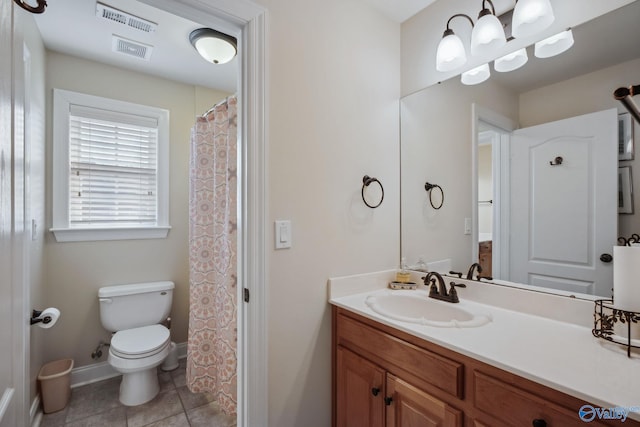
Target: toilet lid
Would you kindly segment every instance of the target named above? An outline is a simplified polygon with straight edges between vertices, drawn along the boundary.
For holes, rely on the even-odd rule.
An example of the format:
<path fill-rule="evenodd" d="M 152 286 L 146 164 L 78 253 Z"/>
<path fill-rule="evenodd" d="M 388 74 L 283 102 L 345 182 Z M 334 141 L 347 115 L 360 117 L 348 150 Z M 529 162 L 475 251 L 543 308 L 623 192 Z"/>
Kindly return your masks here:
<path fill-rule="evenodd" d="M 138 355 L 151 352 L 166 345 L 170 338 L 170 334 L 168 329 L 162 325 L 158 324 L 120 331 L 116 332 L 111 340 L 111 348 L 118 353 L 130 355 Z"/>

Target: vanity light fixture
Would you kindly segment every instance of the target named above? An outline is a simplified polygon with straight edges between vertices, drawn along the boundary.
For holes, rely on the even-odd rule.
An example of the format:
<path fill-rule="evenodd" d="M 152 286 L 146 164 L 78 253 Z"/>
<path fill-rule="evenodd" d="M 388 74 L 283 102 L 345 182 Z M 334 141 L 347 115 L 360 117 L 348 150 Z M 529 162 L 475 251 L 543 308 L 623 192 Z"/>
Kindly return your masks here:
<path fill-rule="evenodd" d="M 200 28 L 191 32 L 189 36 L 190 42 L 202 57 L 209 62 L 216 64 L 223 64 L 232 60 L 237 55 L 237 40 L 233 37 L 209 28 Z"/>
<path fill-rule="evenodd" d="M 555 17 L 549 0 L 516 0 L 513 16 L 512 25 L 512 35 L 516 38 L 522 38 L 531 36 L 540 32 L 549 27 L 553 22 Z"/>
<path fill-rule="evenodd" d="M 528 59 L 526 48 L 521 48 L 521 49 L 503 56 L 504 57 L 499 58 L 494 61 L 494 69 L 498 72 L 508 72 L 513 71 L 523 66 L 527 63 Z"/>
<path fill-rule="evenodd" d="M 465 72 L 461 76 L 461 82 L 466 85 L 474 85 L 479 84 L 487 80 L 490 76 L 490 71 L 488 63 L 482 65 Z"/>
<path fill-rule="evenodd" d="M 466 52 L 462 40 L 449 27 L 452 20 L 457 17 L 464 17 L 471 23 L 472 29 L 474 25 L 473 22 L 469 16 L 465 14 L 454 14 L 447 22 L 443 37 L 438 45 L 436 53 L 436 70 L 443 72 L 451 71 L 465 64 L 467 60 Z"/>
<path fill-rule="evenodd" d="M 479 14 L 477 23 L 473 28 L 471 38 L 471 46 L 470 50 L 472 55 L 486 55 L 504 46 L 507 42 L 504 29 L 501 22 L 496 15 L 494 6 L 491 0 L 483 0 L 482 6 L 483 8 Z M 491 10 L 486 7 L 486 1 L 491 6 Z"/>
<path fill-rule="evenodd" d="M 575 43 L 571 29 L 567 30 L 535 43 L 534 55 L 539 58 L 548 58 L 562 53 L 568 50 Z"/>

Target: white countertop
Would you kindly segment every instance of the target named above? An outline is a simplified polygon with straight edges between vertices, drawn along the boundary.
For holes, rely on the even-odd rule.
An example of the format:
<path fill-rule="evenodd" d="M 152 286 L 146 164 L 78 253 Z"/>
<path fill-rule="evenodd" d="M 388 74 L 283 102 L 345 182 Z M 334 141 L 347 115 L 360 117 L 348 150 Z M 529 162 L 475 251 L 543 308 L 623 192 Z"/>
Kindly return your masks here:
<path fill-rule="evenodd" d="M 640 356 L 636 353 L 628 359 L 625 348 L 594 337 L 591 331 L 593 324 L 593 302 L 583 300 L 456 279 L 460 283 L 466 283 L 469 288 L 457 290 L 461 301 L 458 307 L 492 316 L 492 322 L 479 327 L 465 328 L 442 328 L 392 320 L 373 311 L 365 302 L 368 295 L 392 292 L 404 293 L 417 291 L 392 291 L 385 287 L 393 272 L 373 273 L 329 280 L 329 302 L 335 305 L 415 336 L 576 397 L 603 408 L 618 407 L 640 407 Z M 631 412 L 629 417 L 640 421 L 640 412 Z M 477 300 L 495 299 L 496 305 Z M 426 296 L 425 286 L 421 292 Z"/>

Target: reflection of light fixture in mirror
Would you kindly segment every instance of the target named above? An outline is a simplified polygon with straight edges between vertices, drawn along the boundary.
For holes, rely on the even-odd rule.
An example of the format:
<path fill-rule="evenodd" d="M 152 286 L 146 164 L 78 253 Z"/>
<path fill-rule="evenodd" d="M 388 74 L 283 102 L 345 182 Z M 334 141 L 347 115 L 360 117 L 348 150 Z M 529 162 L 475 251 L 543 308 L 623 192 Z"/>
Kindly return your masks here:
<path fill-rule="evenodd" d="M 482 65 L 465 72 L 461 76 L 461 82 L 466 85 L 475 85 L 483 82 L 487 80 L 490 76 L 490 71 L 488 63 Z"/>
<path fill-rule="evenodd" d="M 494 61 L 494 69 L 499 72 L 509 72 L 517 69 L 521 67 L 527 63 L 528 59 L 526 48 L 523 48 L 499 58 Z"/>
<path fill-rule="evenodd" d="M 549 0 L 516 0 L 516 4 L 513 12 L 512 33 L 515 38 L 521 38 L 533 35 L 549 27 L 555 19 L 553 11 Z"/>
<path fill-rule="evenodd" d="M 473 22 L 469 16 L 462 14 L 455 14 L 447 22 L 443 37 L 438 45 L 436 55 L 436 69 L 439 71 L 444 72 L 453 70 L 465 64 L 467 59 L 464 46 L 461 40 L 449 27 L 452 20 L 457 17 L 463 17 L 467 18 L 473 27 Z"/>
<path fill-rule="evenodd" d="M 190 42 L 202 57 L 209 62 L 216 64 L 223 64 L 233 59 L 237 52 L 237 43 L 235 38 L 209 28 L 201 28 L 195 30 L 190 33 L 189 38 Z"/>
<path fill-rule="evenodd" d="M 534 53 L 537 58 L 548 58 L 557 55 L 566 51 L 575 43 L 571 29 L 565 31 L 547 38 L 536 43 Z"/>
<path fill-rule="evenodd" d="M 495 14 L 495 9 L 491 0 L 483 0 L 483 9 L 479 14 L 477 23 L 473 28 L 471 38 L 471 48 L 470 50 L 472 55 L 483 55 L 488 54 L 500 48 L 506 44 L 506 38 L 503 26 Z M 492 9 L 491 11 L 484 6 L 486 1 L 488 1 Z"/>

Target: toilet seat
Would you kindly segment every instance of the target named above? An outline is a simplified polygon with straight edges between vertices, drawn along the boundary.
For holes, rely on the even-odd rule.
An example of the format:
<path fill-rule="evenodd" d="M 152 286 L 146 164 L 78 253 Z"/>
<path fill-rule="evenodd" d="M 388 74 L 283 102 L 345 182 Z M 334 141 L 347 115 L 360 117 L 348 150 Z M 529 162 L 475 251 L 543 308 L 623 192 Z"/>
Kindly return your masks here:
<path fill-rule="evenodd" d="M 110 352 L 114 355 L 124 359 L 139 359 L 152 356 L 164 350 L 170 343 L 170 334 L 168 329 L 162 325 L 156 324 L 142 327 L 119 331 L 114 334 L 111 340 Z"/>

